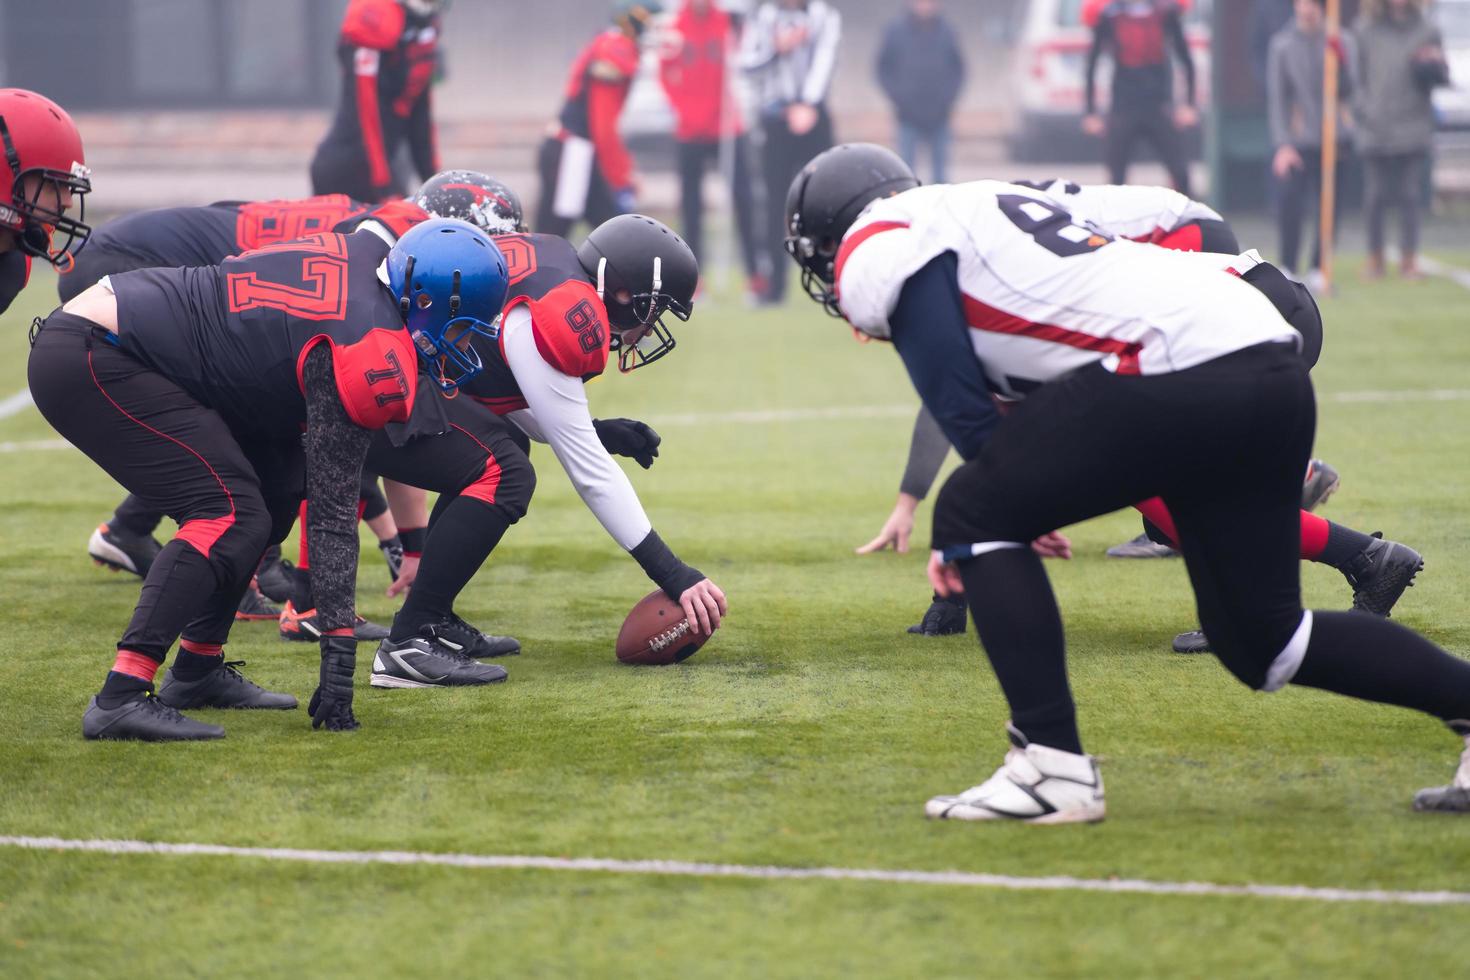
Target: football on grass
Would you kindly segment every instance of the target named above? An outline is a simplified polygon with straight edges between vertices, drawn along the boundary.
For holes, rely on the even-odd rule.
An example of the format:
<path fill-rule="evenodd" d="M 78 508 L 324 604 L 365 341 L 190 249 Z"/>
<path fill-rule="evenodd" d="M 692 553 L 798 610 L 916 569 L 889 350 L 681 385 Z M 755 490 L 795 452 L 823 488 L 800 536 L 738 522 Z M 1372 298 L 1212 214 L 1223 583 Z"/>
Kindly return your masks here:
<path fill-rule="evenodd" d="M 616 640 L 616 653 L 618 660 L 624 663 L 642 665 L 665 665 L 680 662 L 693 655 L 707 640 L 708 636 L 694 632 L 679 603 L 670 600 L 662 591 L 656 590 L 638 602 L 624 621 Z"/>

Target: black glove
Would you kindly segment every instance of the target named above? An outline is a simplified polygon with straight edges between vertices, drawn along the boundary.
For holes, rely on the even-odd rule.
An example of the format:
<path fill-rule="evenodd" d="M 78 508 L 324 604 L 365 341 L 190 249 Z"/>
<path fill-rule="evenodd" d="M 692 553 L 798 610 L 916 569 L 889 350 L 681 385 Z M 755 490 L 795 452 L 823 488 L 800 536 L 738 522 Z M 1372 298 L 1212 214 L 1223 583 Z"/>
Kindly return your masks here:
<path fill-rule="evenodd" d="M 390 581 L 396 582 L 399 576 L 404 557 L 405 549 L 400 537 L 397 535 L 385 541 L 380 541 L 379 546 L 387 565 L 390 575 Z"/>
<path fill-rule="evenodd" d="M 655 430 L 641 421 L 619 418 L 615 419 L 594 419 L 593 424 L 599 438 L 609 453 L 630 457 L 646 469 L 651 468 L 662 439 Z"/>
<path fill-rule="evenodd" d="M 321 659 L 319 685 L 310 700 L 308 709 L 314 729 L 324 726 L 330 731 L 348 731 L 361 727 L 352 712 L 356 643 L 352 636 L 323 636 L 320 641 Z"/>

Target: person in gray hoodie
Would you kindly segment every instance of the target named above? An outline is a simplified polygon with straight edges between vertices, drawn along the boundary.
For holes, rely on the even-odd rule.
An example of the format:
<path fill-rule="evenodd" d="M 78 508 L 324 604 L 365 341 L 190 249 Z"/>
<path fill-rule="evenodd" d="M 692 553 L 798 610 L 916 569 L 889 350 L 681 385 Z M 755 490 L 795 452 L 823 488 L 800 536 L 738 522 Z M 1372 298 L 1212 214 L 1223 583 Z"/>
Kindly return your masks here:
<path fill-rule="evenodd" d="M 1279 186 L 1277 201 L 1281 269 L 1296 276 L 1303 228 L 1307 213 L 1318 213 L 1317 228 L 1310 264 L 1309 285 L 1315 289 L 1321 255 L 1320 185 L 1323 162 L 1323 82 L 1326 51 L 1332 43 L 1339 54 L 1339 92 L 1345 99 L 1352 94 L 1353 39 L 1329 39 L 1325 31 L 1324 0 L 1294 0 L 1294 19 L 1273 36 L 1268 49 L 1267 70 L 1268 113 L 1274 152 L 1271 168 Z"/>
<path fill-rule="evenodd" d="M 951 114 L 964 81 L 966 63 L 954 30 L 940 12 L 939 0 L 908 0 L 907 9 L 887 26 L 877 60 L 876 75 L 897 117 L 899 154 L 916 171 L 919 144 L 927 144 L 931 155 L 933 183 L 946 183 Z"/>
<path fill-rule="evenodd" d="M 1376 278 L 1384 273 L 1385 216 L 1392 207 L 1400 212 L 1401 274 L 1406 278 L 1419 278 L 1417 259 L 1422 185 L 1433 137 L 1434 120 L 1430 94 L 1433 88 L 1449 81 L 1440 33 L 1425 16 L 1426 0 L 1366 0 L 1355 30 L 1360 56 L 1359 85 L 1354 107 L 1358 125 L 1358 144 L 1365 163 L 1365 199 L 1369 245 L 1368 276 Z"/>

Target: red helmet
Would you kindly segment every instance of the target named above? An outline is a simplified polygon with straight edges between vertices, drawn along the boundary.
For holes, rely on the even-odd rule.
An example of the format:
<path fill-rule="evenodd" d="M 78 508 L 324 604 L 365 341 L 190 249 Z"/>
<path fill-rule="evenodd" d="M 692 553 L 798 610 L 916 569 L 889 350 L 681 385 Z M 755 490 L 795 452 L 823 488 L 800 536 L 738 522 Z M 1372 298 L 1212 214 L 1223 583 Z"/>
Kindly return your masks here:
<path fill-rule="evenodd" d="M 23 251 L 61 266 L 69 262 L 68 253 L 80 247 L 90 234 L 90 227 L 81 220 L 84 214 L 84 196 L 91 188 L 80 135 L 70 116 L 54 102 L 38 93 L 18 88 L 0 89 L 0 144 L 5 160 L 0 166 L 0 227 L 14 231 Z M 70 191 L 78 217 L 68 217 L 59 202 L 63 191 Z M 66 236 L 59 246 L 52 242 L 56 231 Z M 26 177 L 41 178 L 29 182 Z"/>

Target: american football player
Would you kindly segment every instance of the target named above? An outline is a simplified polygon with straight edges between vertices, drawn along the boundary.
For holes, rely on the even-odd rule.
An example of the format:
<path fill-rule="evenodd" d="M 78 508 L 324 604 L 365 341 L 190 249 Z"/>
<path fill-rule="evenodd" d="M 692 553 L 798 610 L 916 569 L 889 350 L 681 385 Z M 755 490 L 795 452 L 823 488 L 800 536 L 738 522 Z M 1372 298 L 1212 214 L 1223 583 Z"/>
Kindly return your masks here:
<path fill-rule="evenodd" d="M 1105 806 L 1098 762 L 1083 750 L 1067 678 L 1061 618 L 1039 555 L 1061 550 L 1053 530 L 1158 495 L 1173 517 L 1205 630 L 1221 663 L 1250 688 L 1272 692 L 1292 683 L 1416 709 L 1445 722 L 1466 744 L 1452 784 L 1419 792 L 1414 805 L 1427 809 L 1470 810 L 1470 665 L 1393 621 L 1354 612 L 1303 611 L 1299 586 L 1300 487 L 1315 428 L 1315 400 L 1296 331 L 1265 296 L 1205 257 L 1118 240 L 1073 216 L 1036 189 L 997 181 L 920 188 L 904 162 L 882 147 L 850 143 L 817 156 L 799 175 L 788 196 L 789 247 L 811 292 L 863 334 L 893 343 L 922 399 L 966 461 L 947 481 L 936 504 L 929 578 L 940 595 L 963 593 L 1010 708 L 1010 752 L 993 777 L 961 793 L 928 800 L 931 818 L 1059 823 L 1102 820 Z M 990 397 L 993 392 L 1016 403 L 1003 420 Z"/>
<path fill-rule="evenodd" d="M 86 242 L 91 230 L 84 220 L 84 200 L 91 187 L 80 135 L 72 119 L 60 106 L 36 92 L 15 88 L 0 89 L 0 147 L 5 161 L 0 166 L 0 312 L 5 311 L 28 282 L 33 258 L 40 258 L 64 270 L 74 254 Z M 75 206 L 77 217 L 67 214 Z"/>
<path fill-rule="evenodd" d="M 688 319 L 699 269 L 688 246 L 663 224 L 641 215 L 623 215 L 598 226 L 579 247 L 550 235 L 516 234 L 496 238 L 509 267 L 510 289 L 498 337 L 471 340 L 486 369 L 461 386 L 462 394 L 513 423 L 535 441 L 548 443 L 584 502 L 618 544 L 629 552 L 659 589 L 681 605 L 692 628 L 708 635 L 728 610 L 724 593 L 707 577 L 678 558 L 651 525 L 628 478 L 609 456 L 610 451 L 633 457 L 646 469 L 657 455 L 659 436 L 641 422 L 591 419 L 583 383 L 601 374 L 613 355 L 624 373 L 657 361 L 674 348 L 674 338 L 662 319 L 665 313 Z M 403 453 L 371 452 L 369 467 L 400 480 L 428 468 L 412 457 L 450 454 L 482 466 L 480 481 L 448 503 L 441 497 L 418 576 L 374 662 L 372 684 L 387 687 L 432 685 L 405 658 L 426 656 L 438 644 L 483 657 L 478 633 L 453 614 L 453 601 L 491 553 L 510 522 L 502 514 L 507 494 L 522 510 L 535 482 L 526 453 L 506 438 L 485 445 L 480 455 L 467 454 L 442 437 L 409 441 Z M 448 433 L 472 442 L 452 419 Z"/>
<path fill-rule="evenodd" d="M 506 262 L 488 235 L 466 222 L 434 218 L 411 229 L 392 246 L 368 228 L 346 235 L 324 232 L 230 257 L 217 266 L 139 270 L 108 276 L 33 326 L 28 382 L 37 406 L 54 428 L 132 492 L 160 504 L 181 523 L 177 534 L 155 558 L 107 679 L 82 718 L 84 737 L 172 741 L 223 737 L 224 729 L 180 714 L 191 707 L 293 708 L 296 699 L 255 686 L 222 658 L 234 611 L 265 546 L 284 537 L 301 498 L 304 468 L 311 552 L 319 558 L 314 579 L 322 651 L 320 682 L 308 708 L 314 727 L 342 730 L 358 727 L 352 709 L 354 592 L 357 560 L 356 506 L 359 475 L 375 430 L 413 418 L 421 360 L 432 366 L 438 385 L 452 389 L 482 368 L 467 342 L 474 333 L 493 335 L 506 291 Z M 176 638 L 181 647 L 156 696 L 152 680 Z"/>
<path fill-rule="evenodd" d="M 427 179 L 439 169 L 430 87 L 438 65 L 441 0 L 350 0 L 343 18 L 337 48 L 343 83 L 338 112 L 309 165 L 314 195 L 343 194 L 361 201 L 378 203 L 403 194 L 391 164 L 405 142 L 420 179 Z"/>

